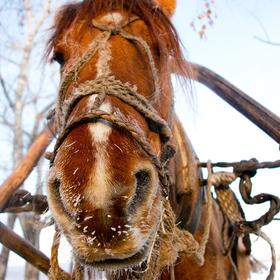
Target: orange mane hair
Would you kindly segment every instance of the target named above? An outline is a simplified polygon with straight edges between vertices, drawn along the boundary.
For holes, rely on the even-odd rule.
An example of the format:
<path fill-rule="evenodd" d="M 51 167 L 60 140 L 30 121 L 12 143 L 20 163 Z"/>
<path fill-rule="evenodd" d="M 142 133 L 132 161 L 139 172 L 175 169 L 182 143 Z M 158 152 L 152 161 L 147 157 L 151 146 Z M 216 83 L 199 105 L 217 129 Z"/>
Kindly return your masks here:
<path fill-rule="evenodd" d="M 157 2 L 159 6 L 160 5 L 163 10 L 168 16 L 172 16 L 175 10 L 176 6 L 176 0 L 155 0 L 156 4 Z"/>

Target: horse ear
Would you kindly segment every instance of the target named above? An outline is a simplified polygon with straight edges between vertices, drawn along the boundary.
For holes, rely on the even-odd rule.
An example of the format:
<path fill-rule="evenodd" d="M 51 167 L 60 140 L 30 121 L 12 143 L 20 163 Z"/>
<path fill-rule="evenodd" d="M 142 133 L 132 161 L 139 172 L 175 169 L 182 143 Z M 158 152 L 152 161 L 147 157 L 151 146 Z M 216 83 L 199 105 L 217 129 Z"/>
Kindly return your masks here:
<path fill-rule="evenodd" d="M 170 17 L 171 16 L 173 15 L 176 7 L 176 0 L 154 0 L 157 5 L 161 8 L 166 15 Z"/>

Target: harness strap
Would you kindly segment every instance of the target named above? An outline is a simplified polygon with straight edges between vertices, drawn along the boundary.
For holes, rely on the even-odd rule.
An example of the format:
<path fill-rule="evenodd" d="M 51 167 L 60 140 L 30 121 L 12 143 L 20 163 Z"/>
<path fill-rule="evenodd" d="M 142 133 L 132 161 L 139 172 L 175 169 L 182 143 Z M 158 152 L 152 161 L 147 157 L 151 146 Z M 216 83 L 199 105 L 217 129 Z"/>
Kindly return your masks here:
<path fill-rule="evenodd" d="M 96 28 L 104 32 L 110 32 L 110 34 L 115 35 L 119 35 L 128 40 L 134 41 L 141 45 L 145 51 L 147 55 L 149 60 L 153 78 L 155 90 L 154 93 L 154 100 L 157 101 L 160 95 L 161 91 L 160 86 L 160 82 L 154 60 L 151 50 L 146 41 L 145 41 L 140 37 L 134 36 L 130 34 L 123 30 L 123 28 L 135 21 L 140 19 L 140 18 L 136 16 L 132 16 L 126 21 L 118 25 L 116 25 L 112 26 L 103 24 L 93 19 L 92 20 L 92 25 Z"/>
<path fill-rule="evenodd" d="M 58 107 L 61 105 L 64 100 L 65 96 L 70 84 L 73 82 L 85 65 L 96 53 L 99 47 L 100 42 L 107 41 L 110 37 L 110 32 L 105 32 L 98 35 L 97 36 L 94 41 L 90 44 L 88 49 L 86 52 L 70 71 L 66 72 L 65 76 L 61 83 L 59 92 Z"/>

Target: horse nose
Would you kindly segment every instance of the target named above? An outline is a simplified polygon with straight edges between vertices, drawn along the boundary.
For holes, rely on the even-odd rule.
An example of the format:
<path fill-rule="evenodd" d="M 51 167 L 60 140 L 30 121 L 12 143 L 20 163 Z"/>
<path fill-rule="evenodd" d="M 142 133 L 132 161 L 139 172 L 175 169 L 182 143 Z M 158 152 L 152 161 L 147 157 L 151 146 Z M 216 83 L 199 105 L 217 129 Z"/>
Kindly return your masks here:
<path fill-rule="evenodd" d="M 152 175 L 152 170 L 148 168 L 143 168 L 145 169 L 141 169 L 137 170 L 134 174 L 135 180 L 135 190 L 131 199 L 128 209 L 130 213 L 135 211 L 145 200 L 151 191 L 153 182 Z"/>

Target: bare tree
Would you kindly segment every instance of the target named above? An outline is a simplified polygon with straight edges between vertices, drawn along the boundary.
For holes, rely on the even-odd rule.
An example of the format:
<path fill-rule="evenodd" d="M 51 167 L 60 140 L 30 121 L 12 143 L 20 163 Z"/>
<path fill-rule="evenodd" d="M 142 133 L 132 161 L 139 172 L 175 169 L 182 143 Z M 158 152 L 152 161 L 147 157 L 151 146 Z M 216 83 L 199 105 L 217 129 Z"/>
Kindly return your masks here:
<path fill-rule="evenodd" d="M 2 20 L 0 22 L 0 30 L 3 35 L 1 40 L 0 71 L 0 87 L 1 95 L 0 120 L 1 130 L 6 132 L 1 135 L 9 135 L 9 143 L 11 137 L 13 145 L 8 151 L 12 164 L 1 169 L 1 173 L 5 176 L 7 171 L 14 169 L 22 158 L 25 151 L 32 142 L 42 126 L 42 121 L 48 109 L 52 106 L 52 102 L 49 102 L 49 96 L 53 93 L 44 91 L 45 78 L 44 67 L 40 67 L 38 72 L 38 62 L 41 58 L 43 53 L 42 32 L 45 23 L 50 16 L 52 0 L 41 1 L 35 0 L 22 0 L 18 1 L 4 1 L 0 6 L 0 13 Z M 23 214 L 18 216 L 21 224 L 24 237 L 37 247 L 39 247 L 39 243 L 40 229 L 33 226 L 40 220 L 40 217 L 33 214 Z M 5 279 L 9 257 L 9 250 L 3 246 L 0 256 L 0 279 Z M 25 273 L 25 279 L 38 279 L 38 271 L 27 263 Z M 40 163 L 37 168 L 37 186 L 34 193 L 42 193 L 42 166 Z M 9 214 L 7 218 L 7 224 L 10 228 L 14 227 L 17 216 L 13 214 Z M 8 140 L 2 137 L 1 141 Z"/>

